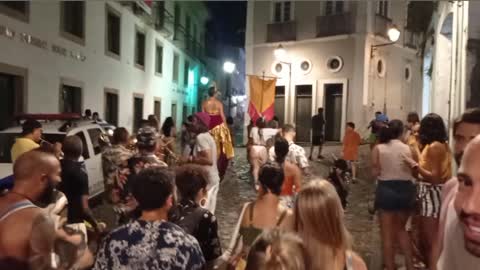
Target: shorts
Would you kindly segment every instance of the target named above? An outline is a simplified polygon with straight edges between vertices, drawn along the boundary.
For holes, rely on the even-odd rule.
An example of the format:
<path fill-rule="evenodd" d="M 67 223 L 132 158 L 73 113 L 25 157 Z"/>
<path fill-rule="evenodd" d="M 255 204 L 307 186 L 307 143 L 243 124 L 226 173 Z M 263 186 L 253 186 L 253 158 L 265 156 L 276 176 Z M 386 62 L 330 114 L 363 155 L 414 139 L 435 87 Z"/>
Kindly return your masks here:
<path fill-rule="evenodd" d="M 412 181 L 404 180 L 379 180 L 377 186 L 376 190 L 375 203 L 375 208 L 380 210 L 393 211 L 409 211 L 414 209 L 415 205 L 416 193 L 416 189 L 415 185 Z"/>
<path fill-rule="evenodd" d="M 420 216 L 427 217 L 438 218 L 440 213 L 441 205 L 441 197 L 443 186 L 443 184 L 437 185 L 432 184 L 423 182 L 420 181 L 417 195 L 420 205 Z"/>
<path fill-rule="evenodd" d="M 312 145 L 317 146 L 322 145 L 324 142 L 324 136 L 322 135 L 313 135 L 312 138 Z"/>

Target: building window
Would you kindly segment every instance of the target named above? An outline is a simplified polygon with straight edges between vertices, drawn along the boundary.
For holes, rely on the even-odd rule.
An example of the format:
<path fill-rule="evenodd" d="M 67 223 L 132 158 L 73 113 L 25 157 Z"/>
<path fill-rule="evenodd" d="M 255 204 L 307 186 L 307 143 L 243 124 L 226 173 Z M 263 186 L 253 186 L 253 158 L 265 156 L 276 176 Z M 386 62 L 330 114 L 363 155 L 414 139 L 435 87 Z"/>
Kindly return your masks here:
<path fill-rule="evenodd" d="M 61 3 L 61 31 L 64 36 L 65 37 L 73 41 L 84 45 L 85 33 L 85 2 L 81 1 L 65 1 Z"/>
<path fill-rule="evenodd" d="M 137 28 L 136 32 L 135 41 L 135 62 L 136 66 L 141 68 L 144 69 L 145 63 L 145 42 L 146 40 L 145 33 L 140 31 Z"/>
<path fill-rule="evenodd" d="M 328 16 L 338 14 L 343 14 L 344 12 L 344 1 L 326 1 L 325 4 L 325 15 Z"/>
<path fill-rule="evenodd" d="M 187 118 L 189 114 L 188 107 L 185 103 L 183 106 L 182 117 L 182 122 L 186 122 Z"/>
<path fill-rule="evenodd" d="M 156 7 L 156 12 L 157 16 L 156 18 L 155 25 L 156 29 L 163 29 L 163 28 L 165 24 L 165 2 L 163 1 L 155 1 Z"/>
<path fill-rule="evenodd" d="M 0 4 L 0 13 L 4 14 L 8 16 L 26 22 L 30 21 L 29 20 L 29 11 L 30 5 L 29 1 L 1 1 Z"/>
<path fill-rule="evenodd" d="M 178 39 L 178 35 L 180 24 L 180 20 L 181 12 L 179 4 L 175 2 L 174 7 L 174 37 L 173 37 L 175 40 Z"/>
<path fill-rule="evenodd" d="M 60 111 L 63 113 L 82 113 L 82 107 L 81 109 L 82 101 L 82 88 L 74 86 L 63 84 L 61 85 L 60 94 Z"/>
<path fill-rule="evenodd" d="M 177 105 L 176 103 L 172 103 L 171 106 L 171 116 L 175 124 L 177 123 Z"/>
<path fill-rule="evenodd" d="M 378 3 L 377 14 L 387 18 L 389 17 L 389 2 L 386 0 L 380 0 L 382 1 L 378 1 Z"/>
<path fill-rule="evenodd" d="M 120 35 L 121 31 L 120 27 L 121 23 L 119 14 L 108 6 L 107 5 L 106 28 L 107 35 L 106 38 L 107 50 L 107 54 L 112 54 L 116 56 L 120 56 Z"/>
<path fill-rule="evenodd" d="M 189 15 L 186 15 L 185 28 L 185 46 L 187 50 L 190 50 L 191 48 L 191 37 L 190 35 L 191 19 Z"/>
<path fill-rule="evenodd" d="M 155 73 L 158 74 L 162 74 L 163 70 L 163 47 L 162 45 L 157 43 L 156 45 L 155 56 Z"/>
<path fill-rule="evenodd" d="M 278 23 L 291 21 L 293 18 L 292 14 L 293 6 L 292 1 L 282 1 L 278 2 L 274 2 L 274 18 L 274 22 Z"/>
<path fill-rule="evenodd" d="M 118 94 L 111 91 L 107 91 L 109 92 L 105 92 L 105 121 L 116 126 L 118 126 L 118 112 L 119 106 L 118 108 L 119 103 Z"/>
<path fill-rule="evenodd" d="M 134 98 L 133 119 L 133 128 L 134 132 L 138 130 L 140 127 L 141 122 L 143 118 L 143 97 L 135 96 Z"/>
<path fill-rule="evenodd" d="M 177 82 L 179 81 L 179 64 L 180 66 L 179 59 L 179 55 L 175 53 L 174 56 L 173 62 L 173 66 L 172 81 Z"/>
<path fill-rule="evenodd" d="M 154 115 L 157 117 L 158 121 L 161 121 L 161 101 L 159 100 L 154 100 Z"/>
<path fill-rule="evenodd" d="M 192 50 L 195 55 L 197 54 L 197 28 L 196 24 L 193 24 L 192 27 L 193 31 L 192 36 Z"/>
<path fill-rule="evenodd" d="M 184 66 L 184 85 L 187 86 L 188 86 L 189 69 L 189 62 L 187 61 L 185 61 Z"/>

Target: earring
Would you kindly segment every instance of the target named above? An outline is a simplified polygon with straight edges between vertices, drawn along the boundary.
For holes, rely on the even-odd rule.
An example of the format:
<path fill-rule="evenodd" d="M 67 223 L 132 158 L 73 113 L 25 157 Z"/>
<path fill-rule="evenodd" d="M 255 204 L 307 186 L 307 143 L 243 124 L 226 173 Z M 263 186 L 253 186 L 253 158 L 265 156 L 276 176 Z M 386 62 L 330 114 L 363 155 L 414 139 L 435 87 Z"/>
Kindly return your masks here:
<path fill-rule="evenodd" d="M 202 198 L 199 203 L 201 207 L 205 207 L 207 203 L 207 199 L 206 198 Z"/>

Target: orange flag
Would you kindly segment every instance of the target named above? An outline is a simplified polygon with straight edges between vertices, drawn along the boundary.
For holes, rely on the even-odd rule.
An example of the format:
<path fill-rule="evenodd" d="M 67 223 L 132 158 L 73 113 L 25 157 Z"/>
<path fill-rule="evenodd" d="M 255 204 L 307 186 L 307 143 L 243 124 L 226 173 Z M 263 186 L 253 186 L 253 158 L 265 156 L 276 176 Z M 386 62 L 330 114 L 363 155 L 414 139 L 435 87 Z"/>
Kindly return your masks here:
<path fill-rule="evenodd" d="M 264 117 L 268 121 L 272 119 L 274 115 L 274 107 L 275 93 L 276 79 L 265 80 L 257 76 L 250 75 L 248 76 L 249 80 L 250 92 L 249 96 L 250 100 L 249 105 L 248 112 L 253 122 L 254 122 L 260 117 Z"/>

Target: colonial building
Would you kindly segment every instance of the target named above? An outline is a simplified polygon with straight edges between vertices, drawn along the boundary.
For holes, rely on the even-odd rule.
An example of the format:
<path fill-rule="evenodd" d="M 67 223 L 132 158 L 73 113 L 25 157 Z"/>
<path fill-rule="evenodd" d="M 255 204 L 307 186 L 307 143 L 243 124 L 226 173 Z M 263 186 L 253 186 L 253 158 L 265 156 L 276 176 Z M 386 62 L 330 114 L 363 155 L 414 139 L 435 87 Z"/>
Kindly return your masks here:
<path fill-rule="evenodd" d="M 208 73 L 203 60 L 204 52 L 205 23 L 210 15 L 202 2 L 146 1 L 67 1 L 63 2 L 49 1 L 1 1 L 0 6 L 0 93 L 0 129 L 10 125 L 15 114 L 21 112 L 38 113 L 81 112 L 87 108 L 99 112 L 100 116 L 111 123 L 131 129 L 137 128 L 141 120 L 151 113 L 162 119 L 172 115 L 178 124 L 190 113 L 197 110 L 198 104 L 197 100 L 200 77 Z"/>
<path fill-rule="evenodd" d="M 277 77 L 275 113 L 283 123 L 294 123 L 297 129 L 297 140 L 301 142 L 310 142 L 311 117 L 320 106 L 324 108 L 326 120 L 326 140 L 338 141 L 342 138 L 346 122 L 354 121 L 360 131 L 364 132 L 375 111 L 384 111 L 391 119 L 396 118 L 404 119 L 408 111 L 421 111 L 422 97 L 422 80 L 421 71 L 421 63 L 417 48 L 417 35 L 406 30 L 407 12 L 407 2 L 399 1 L 249 1 L 247 15 L 246 46 L 246 73 L 269 77 Z M 400 38 L 393 44 L 387 38 L 387 32 L 393 28 L 400 30 Z M 273 52 L 281 46 L 286 53 L 275 56 Z"/>
<path fill-rule="evenodd" d="M 452 1 L 444 2 L 440 1 L 430 5 L 429 23 L 426 30 L 428 34 L 425 39 L 424 70 L 424 100 L 424 112 L 433 111 L 442 116 L 451 129 L 453 120 L 461 114 L 467 108 L 480 106 L 480 63 L 480 22 L 477 18 L 480 14 L 480 3 L 476 1 Z"/>

